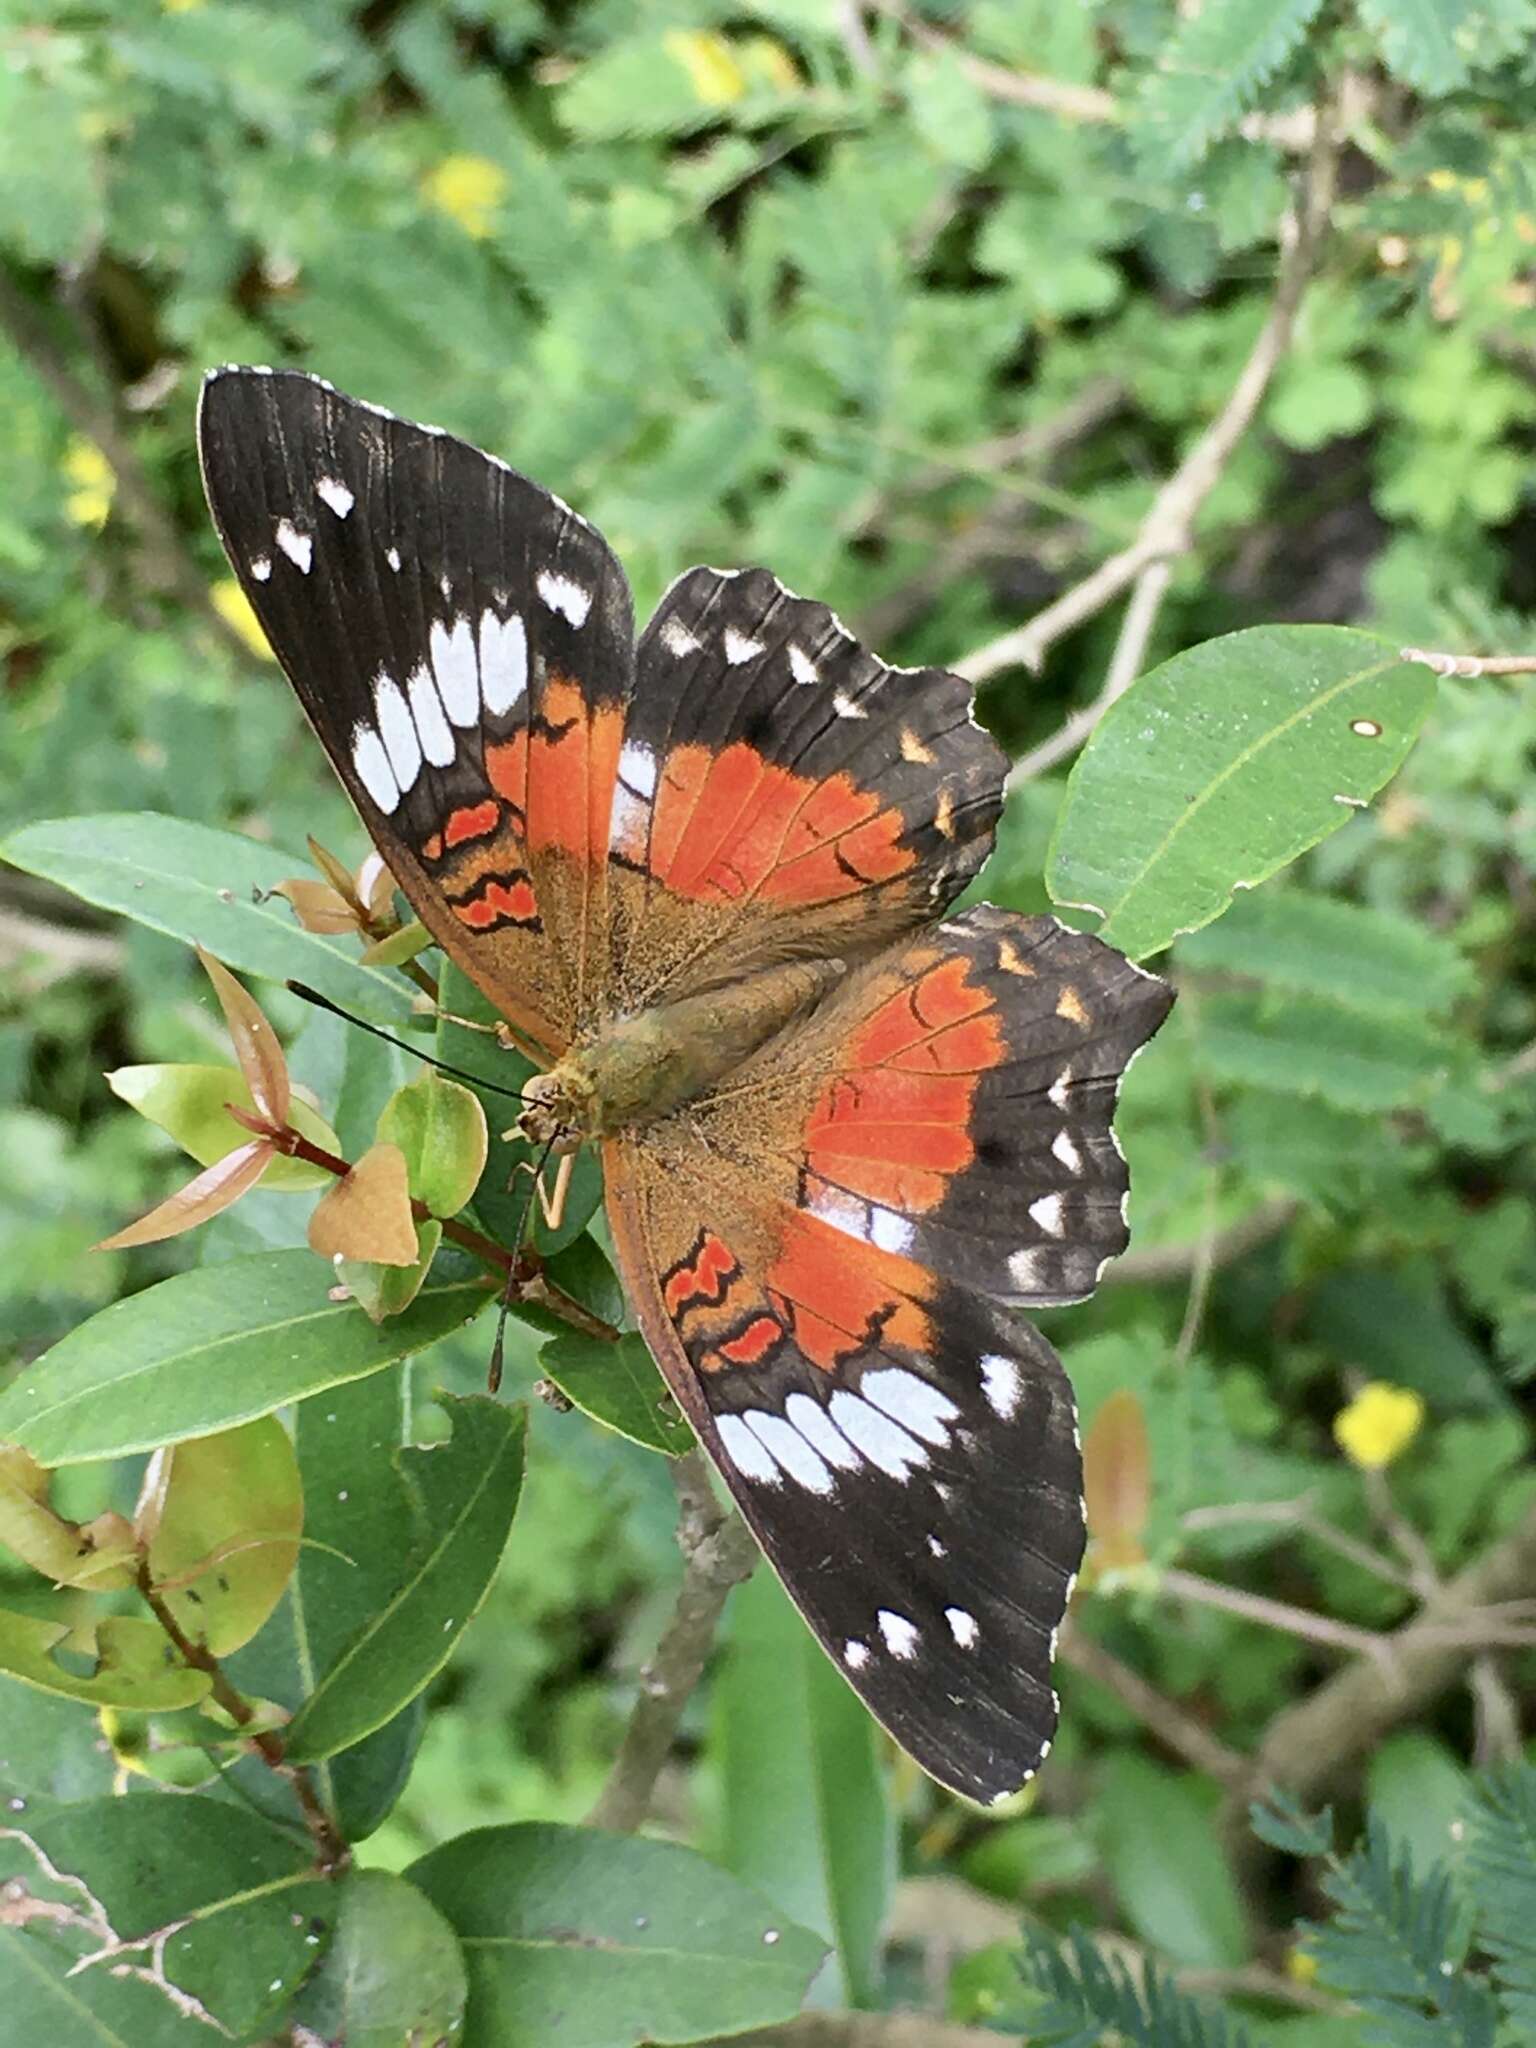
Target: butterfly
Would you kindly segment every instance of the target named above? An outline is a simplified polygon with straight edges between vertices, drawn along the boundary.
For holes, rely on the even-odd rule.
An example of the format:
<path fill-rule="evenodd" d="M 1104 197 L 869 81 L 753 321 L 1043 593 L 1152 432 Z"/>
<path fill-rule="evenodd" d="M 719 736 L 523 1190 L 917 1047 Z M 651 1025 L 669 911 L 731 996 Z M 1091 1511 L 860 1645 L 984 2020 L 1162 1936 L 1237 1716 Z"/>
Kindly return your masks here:
<path fill-rule="evenodd" d="M 1058 1716 L 1051 1661 L 1086 1539 L 1073 1393 L 1055 1353 L 1019 1310 L 1082 1300 L 1126 1241 L 1127 1170 L 1111 1124 L 1122 1071 L 1169 1011 L 1171 989 L 1090 935 L 982 903 L 945 915 L 990 852 L 1007 765 L 957 676 L 882 664 L 822 605 L 793 595 L 765 570 L 688 569 L 637 638 L 626 575 L 599 532 L 550 492 L 463 441 L 350 398 L 308 374 L 229 367 L 204 382 L 198 433 L 207 499 L 234 572 L 372 838 L 425 927 L 548 1067 L 529 1084 L 525 1130 L 557 1149 L 597 1146 L 612 1242 L 632 1313 L 676 1399 L 827 1655 L 897 1741 L 939 1782 L 982 1803 L 1015 1792 L 1047 1756 Z"/>

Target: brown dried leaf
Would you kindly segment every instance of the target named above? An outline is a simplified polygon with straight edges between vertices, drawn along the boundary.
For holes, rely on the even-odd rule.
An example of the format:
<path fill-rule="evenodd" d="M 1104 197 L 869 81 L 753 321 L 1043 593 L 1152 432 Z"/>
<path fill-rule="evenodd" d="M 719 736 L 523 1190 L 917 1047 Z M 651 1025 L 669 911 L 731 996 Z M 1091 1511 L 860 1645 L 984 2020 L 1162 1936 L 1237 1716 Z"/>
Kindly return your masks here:
<path fill-rule="evenodd" d="M 267 1139 L 257 1139 L 226 1154 L 136 1222 L 100 1241 L 93 1250 L 124 1249 L 160 1241 L 191 1229 L 227 1209 L 259 1179 L 270 1161 L 277 1156 L 274 1146 Z"/>
<path fill-rule="evenodd" d="M 1150 1447 L 1142 1402 L 1132 1390 L 1122 1389 L 1105 1399 L 1083 1441 L 1084 1481 L 1089 1532 L 1097 1565 L 1103 1569 L 1131 1569 L 1147 1561 L 1143 1540 L 1150 1509 L 1151 1493 Z"/>
<path fill-rule="evenodd" d="M 343 863 L 310 834 L 306 842 L 312 859 L 317 867 L 340 896 L 361 916 L 364 906 L 355 886 L 352 875 Z"/>
<path fill-rule="evenodd" d="M 309 1222 L 308 1239 L 312 1249 L 326 1258 L 341 1257 L 395 1266 L 413 1265 L 418 1256 L 417 1228 L 410 1204 L 406 1159 L 398 1146 L 382 1142 L 369 1148 L 349 1171 L 318 1203 Z"/>
<path fill-rule="evenodd" d="M 296 876 L 278 883 L 273 893 L 283 895 L 292 905 L 300 925 L 307 931 L 324 934 L 352 933 L 359 930 L 359 918 L 353 907 L 329 883 Z"/>
<path fill-rule="evenodd" d="M 256 1110 L 279 1128 L 286 1124 L 290 1100 L 290 1088 L 286 1059 L 276 1033 L 259 1006 L 227 968 L 199 947 L 197 955 L 214 986 L 223 1010 L 237 1058 L 246 1079 Z"/>

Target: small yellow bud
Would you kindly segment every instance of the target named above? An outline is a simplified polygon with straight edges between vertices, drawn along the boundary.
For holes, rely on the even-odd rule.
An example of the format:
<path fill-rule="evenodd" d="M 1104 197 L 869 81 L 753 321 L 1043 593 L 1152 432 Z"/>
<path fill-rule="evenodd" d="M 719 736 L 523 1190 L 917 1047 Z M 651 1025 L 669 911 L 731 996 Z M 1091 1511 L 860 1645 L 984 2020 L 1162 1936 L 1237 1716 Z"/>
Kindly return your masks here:
<path fill-rule="evenodd" d="M 1395 1460 L 1412 1441 L 1423 1423 L 1426 1407 L 1418 1392 L 1383 1382 L 1370 1382 L 1335 1416 L 1332 1433 L 1350 1461 L 1363 1470 L 1380 1470 Z"/>
<path fill-rule="evenodd" d="M 698 30 L 672 30 L 663 39 L 665 50 L 687 73 L 695 95 L 705 106 L 716 107 L 728 105 L 740 99 L 746 91 L 746 78 L 729 42 L 721 34 Z"/>
<path fill-rule="evenodd" d="M 76 435 L 68 444 L 61 465 L 63 475 L 72 487 L 64 502 L 67 515 L 78 526 L 98 529 L 106 523 L 116 490 L 116 478 L 104 454 L 94 443 Z"/>
<path fill-rule="evenodd" d="M 494 219 L 508 186 L 507 174 L 498 164 L 484 157 L 457 153 L 441 160 L 423 179 L 422 188 L 426 201 L 451 218 L 472 238 L 483 239 L 490 234 Z"/>
<path fill-rule="evenodd" d="M 215 610 L 236 635 L 258 656 L 267 660 L 275 659 L 262 627 L 242 588 L 233 578 L 225 578 L 211 586 L 209 595 Z"/>
<path fill-rule="evenodd" d="M 1295 1945 L 1286 1953 L 1285 1964 L 1286 1974 L 1295 1982 L 1304 1986 L 1312 1986 L 1318 1975 L 1318 1964 L 1316 1958 L 1304 1948 Z"/>

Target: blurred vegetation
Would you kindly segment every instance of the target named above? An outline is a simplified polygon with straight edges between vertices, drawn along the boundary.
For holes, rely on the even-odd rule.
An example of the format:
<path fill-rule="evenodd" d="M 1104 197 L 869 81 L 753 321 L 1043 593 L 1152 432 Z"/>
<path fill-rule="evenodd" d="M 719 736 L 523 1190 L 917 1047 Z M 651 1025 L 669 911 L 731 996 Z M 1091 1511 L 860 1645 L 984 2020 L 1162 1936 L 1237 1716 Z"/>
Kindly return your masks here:
<path fill-rule="evenodd" d="M 465 434 L 556 489 L 606 531 L 646 608 L 687 564 L 764 562 L 899 661 L 970 666 L 983 719 L 1023 764 L 981 894 L 1036 911 L 1071 748 L 1054 739 L 1128 648 L 1138 669 L 1239 626 L 1342 621 L 1456 656 L 1523 655 L 1536 640 L 1536 7 L 1531 0 L 1110 0 L 838 5 L 829 0 L 455 0 L 453 5 L 40 0 L 0 24 L 0 825 L 139 809 L 242 832 L 302 862 L 307 832 L 358 862 L 365 841 L 228 578 L 200 502 L 191 415 L 202 369 L 224 359 L 304 365 L 368 399 Z M 1449 675 L 1402 774 L 1289 872 L 1166 955 L 1182 1001 L 1126 1088 L 1121 1125 L 1134 1176 L 1133 1247 L 1089 1306 L 1043 1319 L 1077 1383 L 1090 1451 L 1128 1476 L 1064 1642 L 1062 1735 L 1038 1786 L 1000 1817 L 948 1800 L 888 1750 L 877 1777 L 803 1744 L 815 1706 L 765 1576 L 734 1597 L 714 1671 L 689 1706 L 655 1815 L 838 1946 L 812 2003 L 945 2014 L 927 2033 L 784 2030 L 775 2040 L 949 2043 L 1041 2025 L 1043 2038 L 1322 2047 L 1530 2040 L 1531 1949 L 1468 1845 L 1498 1826 L 1506 1883 L 1536 1858 L 1529 1780 L 1488 1774 L 1529 1752 L 1536 1579 L 1536 688 L 1529 673 Z M 188 949 L 11 869 L 0 875 L 0 1348 L 19 1371 L 102 1306 L 200 1260 L 303 1244 L 305 1203 L 263 1190 L 196 1238 L 100 1256 L 86 1248 L 187 1177 L 182 1154 L 103 1087 L 104 1068 L 228 1058 Z M 485 1822 L 579 1820 L 597 1798 L 680 1572 L 664 1461 L 585 1419 L 536 1405 L 517 1531 L 485 1608 L 433 1685 L 408 1781 L 359 1859 L 391 1870 Z M 1161 489 L 1228 404 L 1270 314 L 1320 120 L 1341 147 L 1305 289 L 1259 406 L 1145 581 L 1051 635 L 1038 675 L 987 650 L 1146 532 Z M 405 1065 L 262 987 L 302 1081 L 353 1087 L 347 1117 L 361 1139 Z M 434 1390 L 476 1385 L 488 1342 L 480 1325 L 415 1364 L 420 1427 L 446 1435 Z M 1299 1820 L 1252 1835 L 1243 1808 L 1267 1778 L 1337 1810 L 1340 1843 Z M 68 1468 L 54 1497 L 75 1518 L 133 1499 L 133 1463 Z M 9 1609 L 67 1612 L 18 1561 L 0 1580 Z M 1384 1988 L 1365 1948 L 1398 1914 L 1406 1976 Z M 1469 1956 L 1503 1970 L 1460 2003 L 1433 1993 Z M 509 1378 L 532 1384 L 540 1338 L 522 1325 Z"/>

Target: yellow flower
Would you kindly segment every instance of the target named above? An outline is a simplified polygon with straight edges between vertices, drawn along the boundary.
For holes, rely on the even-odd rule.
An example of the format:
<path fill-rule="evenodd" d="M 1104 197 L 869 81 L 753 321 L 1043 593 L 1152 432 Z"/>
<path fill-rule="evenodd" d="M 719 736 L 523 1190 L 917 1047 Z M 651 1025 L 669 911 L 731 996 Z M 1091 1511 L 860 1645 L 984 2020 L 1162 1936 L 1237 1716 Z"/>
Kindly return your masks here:
<path fill-rule="evenodd" d="M 1301 1946 L 1293 1946 L 1288 1951 L 1285 1960 L 1286 1971 L 1293 1981 L 1304 1986 L 1311 1986 L 1318 1978 L 1318 1964 L 1315 1956 Z"/>
<path fill-rule="evenodd" d="M 1380 1470 L 1397 1458 L 1418 1433 L 1424 1419 L 1425 1405 L 1419 1393 L 1384 1382 L 1370 1382 L 1335 1416 L 1332 1433 L 1352 1463 L 1365 1470 Z"/>
<path fill-rule="evenodd" d="M 169 13 L 178 13 L 195 11 L 206 5 L 206 0 L 162 0 L 162 11 Z"/>
<path fill-rule="evenodd" d="M 746 78 L 729 43 L 723 35 L 699 30 L 692 31 L 672 30 L 664 38 L 664 49 L 687 73 L 695 95 L 706 106 L 716 107 L 728 105 L 740 99 L 746 90 Z"/>
<path fill-rule="evenodd" d="M 467 154 L 455 154 L 443 159 L 424 177 L 422 190 L 428 202 L 456 221 L 471 236 L 481 240 L 489 235 L 508 182 L 506 171 L 488 158 Z"/>
<path fill-rule="evenodd" d="M 792 57 L 783 44 L 768 36 L 753 36 L 742 43 L 740 51 L 743 67 L 750 74 L 774 90 L 787 93 L 799 91 L 803 82 Z"/>
<path fill-rule="evenodd" d="M 259 657 L 269 660 L 275 659 L 260 623 L 243 590 L 233 578 L 225 578 L 210 587 L 210 599 L 217 613 L 240 639 Z"/>
<path fill-rule="evenodd" d="M 103 526 L 108 516 L 116 489 L 115 476 L 105 456 L 94 443 L 76 435 L 68 444 L 61 465 L 63 475 L 72 488 L 65 500 L 66 515 L 77 525 L 97 529 Z"/>

